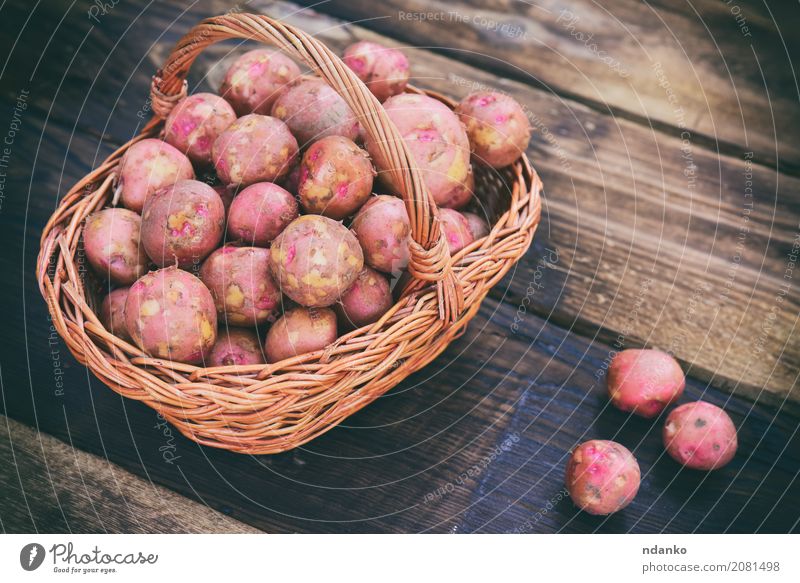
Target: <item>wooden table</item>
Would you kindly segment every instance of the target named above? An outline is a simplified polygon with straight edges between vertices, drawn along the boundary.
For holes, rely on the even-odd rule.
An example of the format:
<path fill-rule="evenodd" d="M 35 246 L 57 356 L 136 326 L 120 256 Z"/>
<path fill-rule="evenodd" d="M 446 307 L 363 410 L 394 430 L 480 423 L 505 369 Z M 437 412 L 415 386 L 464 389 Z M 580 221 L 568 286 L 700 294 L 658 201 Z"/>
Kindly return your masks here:
<path fill-rule="evenodd" d="M 800 517 L 800 415 L 797 258 L 800 239 L 800 110 L 792 57 L 798 56 L 798 10 L 750 0 L 518 2 L 514 0 L 340 0 L 315 4 L 315 12 L 289 3 L 255 0 L 235 6 L 221 2 L 107 3 L 104 11 L 88 1 L 2 6 L 2 95 L 2 245 L 4 329 L 1 339 L 3 436 L 0 440 L 0 524 L 5 531 L 142 532 L 785 532 L 797 530 Z M 74 361 L 52 329 L 33 275 L 41 228 L 61 195 L 111 151 L 135 134 L 146 118 L 149 79 L 176 40 L 201 18 L 236 8 L 278 16 L 315 34 L 337 50 L 361 38 L 407 47 L 416 84 L 458 97 L 485 85 L 511 93 L 529 110 L 536 130 L 528 152 L 545 183 L 543 221 L 528 254 L 489 296 L 465 335 L 434 363 L 330 433 L 300 449 L 278 456 L 249 457 L 200 447 L 176 435 L 149 408 L 117 397 Z M 607 405 L 603 372 L 615 350 L 646 345 L 672 351 L 688 373 L 685 401 L 702 398 L 725 407 L 739 428 L 740 450 L 731 465 L 710 474 L 684 470 L 662 453 L 659 424 L 628 416 Z M 561 488 L 568 449 L 588 438 L 616 439 L 634 451 L 644 475 L 639 496 L 625 511 L 606 519 L 577 512 Z M 235 44 L 212 47 L 193 70 L 192 88 L 215 89 Z"/>

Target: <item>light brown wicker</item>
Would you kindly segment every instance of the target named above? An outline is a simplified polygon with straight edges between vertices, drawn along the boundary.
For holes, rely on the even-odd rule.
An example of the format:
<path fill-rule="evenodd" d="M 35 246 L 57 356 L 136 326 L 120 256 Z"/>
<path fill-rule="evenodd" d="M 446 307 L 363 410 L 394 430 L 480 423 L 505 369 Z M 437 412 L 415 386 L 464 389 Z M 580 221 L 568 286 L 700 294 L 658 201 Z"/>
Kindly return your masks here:
<path fill-rule="evenodd" d="M 465 327 L 488 292 L 529 247 L 541 214 L 541 181 L 525 157 L 501 172 L 480 172 L 476 179 L 478 196 L 495 218 L 492 231 L 451 258 L 440 234 L 437 212 L 405 146 L 377 100 L 353 73 L 323 44 L 301 31 L 262 15 L 230 14 L 205 20 L 181 39 L 151 84 L 153 118 L 138 136 L 120 148 L 68 192 L 43 230 L 36 274 L 56 328 L 75 357 L 115 392 L 155 408 L 186 436 L 202 444 L 250 454 L 269 454 L 289 450 L 317 437 L 392 388 L 404 378 L 433 360 Z M 250 39 L 272 44 L 311 67 L 347 101 L 369 133 L 382 145 L 383 154 L 402 189 L 412 228 L 410 282 L 397 303 L 376 323 L 344 335 L 325 350 L 266 365 L 206 368 L 156 359 L 108 332 L 95 316 L 96 291 L 84 277 L 81 236 L 85 217 L 110 203 L 116 167 L 123 153 L 137 140 L 158 135 L 168 112 L 187 91 L 186 76 L 196 56 L 208 45 L 229 38 Z M 440 94 L 425 92 L 453 108 L 453 102 Z"/>

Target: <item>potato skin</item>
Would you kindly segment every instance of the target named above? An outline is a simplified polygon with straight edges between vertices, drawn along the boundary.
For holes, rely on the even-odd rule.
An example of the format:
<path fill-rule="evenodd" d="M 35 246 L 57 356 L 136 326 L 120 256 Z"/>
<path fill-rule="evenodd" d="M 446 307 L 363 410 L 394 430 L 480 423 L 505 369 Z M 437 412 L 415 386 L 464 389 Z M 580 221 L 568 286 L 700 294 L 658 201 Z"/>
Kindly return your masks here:
<path fill-rule="evenodd" d="M 477 240 L 487 236 L 489 234 L 490 230 L 488 223 L 481 217 L 475 213 L 467 212 L 462 212 L 462 214 L 466 219 L 474 240 Z"/>
<path fill-rule="evenodd" d="M 423 95 L 405 93 L 388 98 L 383 105 L 388 116 L 395 125 L 411 153 L 430 193 L 439 207 L 463 206 L 470 198 L 465 194 L 470 178 L 470 144 L 463 126 L 452 110 L 436 99 Z M 377 144 L 367 136 L 366 141 L 367 149 L 380 171 L 388 169 L 388 164 L 383 159 Z M 399 185 L 394 183 L 389 172 L 383 172 L 378 175 L 394 194 L 399 194 Z"/>
<path fill-rule="evenodd" d="M 619 511 L 628 505 L 637 494 L 640 483 L 640 471 L 637 461 L 628 449 L 616 442 L 604 440 L 590 440 L 579 445 L 573 452 L 567 465 L 565 483 L 571 498 L 576 506 L 590 514 L 599 515 L 606 515 Z"/>
<path fill-rule="evenodd" d="M 271 182 L 277 180 L 286 174 L 295 162 L 298 154 L 298 144 L 286 125 L 280 120 L 273 117 L 256 114 L 249 114 L 238 119 L 222 132 L 213 144 L 213 160 L 217 174 L 222 181 L 229 184 L 249 185 L 258 182 Z"/>
<path fill-rule="evenodd" d="M 227 245 L 211 253 L 200 269 L 200 278 L 210 291 L 214 301 L 220 321 L 224 324 L 239 326 L 255 326 L 268 321 L 280 304 L 280 292 L 268 270 L 269 250 L 256 247 L 240 247 Z"/>
<path fill-rule="evenodd" d="M 175 106 L 168 116 L 164 126 L 164 140 L 186 155 L 194 163 L 202 167 L 210 166 L 212 162 L 212 146 L 219 135 L 231 124 L 236 120 L 236 115 L 232 107 L 222 97 L 209 93 L 199 93 L 185 97 Z"/>
<path fill-rule="evenodd" d="M 288 311 L 269 329 L 265 343 L 264 349 L 268 363 L 273 363 L 299 355 L 320 350 L 335 341 L 337 337 L 337 330 L 336 317 L 334 311 L 328 308 L 308 308 L 300 307 Z"/>
<path fill-rule="evenodd" d="M 237 115 L 241 116 L 253 113 L 268 115 L 279 92 L 283 87 L 301 74 L 300 68 L 293 60 L 279 51 L 270 49 L 255 49 L 242 54 L 229 68 L 219 90 L 220 95 L 230 103 Z"/>
<path fill-rule="evenodd" d="M 164 141 L 150 138 L 134 143 L 124 154 L 120 163 L 118 184 L 121 189 L 121 202 L 126 208 L 140 214 L 146 198 L 151 194 L 180 180 L 195 178 L 194 170 L 189 159 L 177 149 Z"/>
<path fill-rule="evenodd" d="M 698 401 L 682 405 L 671 411 L 667 418 L 662 435 L 665 447 L 670 456 L 679 463 L 689 468 L 701 470 L 712 470 L 720 468 L 729 463 L 735 455 L 738 445 L 736 429 L 731 419 L 724 410 L 708 402 Z"/>
<path fill-rule="evenodd" d="M 336 304 L 335 308 L 340 324 L 343 328 L 358 328 L 372 323 L 380 319 L 393 305 L 393 299 L 388 280 L 384 275 L 369 267 L 364 267 L 356 280 L 352 285 L 342 296 L 340 302 Z"/>
<path fill-rule="evenodd" d="M 99 314 L 99 318 L 105 328 L 114 335 L 121 339 L 130 342 L 131 337 L 127 329 L 124 309 L 130 287 L 122 287 L 111 291 L 103 300 Z"/>
<path fill-rule="evenodd" d="M 475 240 L 466 217 L 461 213 L 455 210 L 442 207 L 439 211 L 439 216 L 441 223 L 441 229 L 448 245 L 451 257 Z"/>
<path fill-rule="evenodd" d="M 177 263 L 182 269 L 197 264 L 210 254 L 219 244 L 223 236 L 225 212 L 223 202 L 215 190 L 205 183 L 194 180 L 186 180 L 152 194 L 145 202 L 142 217 L 142 243 L 152 261 L 161 267 Z"/>
<path fill-rule="evenodd" d="M 324 307 L 334 304 L 356 279 L 363 266 L 363 253 L 355 236 L 339 222 L 319 215 L 305 215 L 294 220 L 273 242 L 270 248 L 270 270 L 281 291 L 298 304 L 308 307 Z"/>
<path fill-rule="evenodd" d="M 410 223 L 403 201 L 396 197 L 387 195 L 378 195 L 368 200 L 355 216 L 351 226 L 363 250 L 366 263 L 372 267 L 385 273 L 397 273 L 408 265 L 409 255 Z"/>
<path fill-rule="evenodd" d="M 262 364 L 265 362 L 260 342 L 255 332 L 239 328 L 219 329 L 216 341 L 208 355 L 208 365 L 212 367 L 222 366 Z"/>
<path fill-rule="evenodd" d="M 228 213 L 227 234 L 229 240 L 239 240 L 246 244 L 261 247 L 268 247 L 271 241 L 281 233 L 289 223 L 299 216 L 299 208 L 296 199 L 287 191 L 274 183 L 266 182 L 260 182 L 246 187 L 236 196 L 231 205 Z"/>
<path fill-rule="evenodd" d="M 142 221 L 140 216 L 134 212 L 123 208 L 107 208 L 94 213 L 86 219 L 83 234 L 84 247 L 87 259 L 96 272 L 118 285 L 129 285 L 147 271 L 149 260 L 143 247 L 140 243 L 141 237 Z"/>
<path fill-rule="evenodd" d="M 660 414 L 665 408 L 679 399 L 685 387 L 685 378 L 682 370 L 676 360 L 668 354 L 657 350 L 628 349 L 616 354 L 609 365 L 607 381 L 608 392 L 613 405 L 623 411 L 631 412 L 646 418 L 652 418 Z"/>
<path fill-rule="evenodd" d="M 298 195 L 303 208 L 307 213 L 319 214 L 338 220 L 348 217 L 361 207 L 371 194 L 372 190 L 374 171 L 368 155 L 351 140 L 340 136 L 328 136 L 313 143 L 307 150 L 302 159 L 298 184 Z"/>
<path fill-rule="evenodd" d="M 192 364 L 200 364 L 217 339 L 217 317 L 212 296 L 207 288 L 198 278 L 176 267 L 169 267 L 146 274 L 131 286 L 125 305 L 126 326 L 135 344 L 148 354 L 154 357 Z"/>
<path fill-rule="evenodd" d="M 368 41 L 361 41 L 348 46 L 343 53 L 343 61 L 367 86 L 376 98 L 382 102 L 391 96 L 403 93 L 409 80 L 410 70 L 409 62 L 405 54 L 399 50 Z"/>
<path fill-rule="evenodd" d="M 488 91 L 477 91 L 465 97 L 456 108 L 459 118 L 465 126 L 473 149 L 473 157 L 477 162 L 495 168 L 505 167 L 518 159 L 527 148 L 530 138 L 531 129 L 529 120 L 519 103 L 510 96 L 500 93 Z"/>
<path fill-rule="evenodd" d="M 302 148 L 314 141 L 332 135 L 339 135 L 355 141 L 359 135 L 360 125 L 351 109 L 338 93 L 321 79 L 300 77 L 285 87 L 274 102 L 271 115 L 286 122 Z"/>

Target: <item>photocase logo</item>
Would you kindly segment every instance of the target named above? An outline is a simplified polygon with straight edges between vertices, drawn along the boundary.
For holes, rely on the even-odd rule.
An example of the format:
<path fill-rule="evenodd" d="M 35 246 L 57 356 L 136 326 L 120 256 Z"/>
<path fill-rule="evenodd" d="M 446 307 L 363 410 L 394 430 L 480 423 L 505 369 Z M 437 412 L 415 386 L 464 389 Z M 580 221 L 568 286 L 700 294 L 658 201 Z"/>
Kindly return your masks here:
<path fill-rule="evenodd" d="M 27 571 L 33 571 L 40 567 L 45 558 L 45 550 L 43 546 L 37 543 L 29 543 L 23 547 L 20 553 L 20 563 L 23 569 Z"/>

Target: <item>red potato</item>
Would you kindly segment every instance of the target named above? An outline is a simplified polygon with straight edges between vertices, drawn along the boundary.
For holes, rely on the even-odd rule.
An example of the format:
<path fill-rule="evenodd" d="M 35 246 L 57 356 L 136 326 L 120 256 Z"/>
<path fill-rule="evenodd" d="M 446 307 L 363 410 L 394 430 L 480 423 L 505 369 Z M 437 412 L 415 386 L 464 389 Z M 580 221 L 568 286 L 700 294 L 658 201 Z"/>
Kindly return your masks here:
<path fill-rule="evenodd" d="M 413 157 L 429 191 L 438 206 L 443 207 L 463 206 L 469 199 L 464 192 L 469 190 L 470 169 L 470 144 L 463 126 L 454 113 L 443 103 L 431 97 L 417 94 L 402 94 L 388 98 L 384 104 L 385 111 L 398 130 Z M 388 165 L 381 155 L 377 143 L 367 136 L 366 146 L 379 170 L 388 170 Z M 394 193 L 400 193 L 400 185 L 394 183 L 390 172 L 381 172 L 380 177 Z"/>
<path fill-rule="evenodd" d="M 519 103 L 510 96 L 500 93 L 488 91 L 478 91 L 467 96 L 456 108 L 458 116 L 465 126 L 473 149 L 474 158 L 480 163 L 493 168 L 505 167 L 517 160 L 527 148 L 530 138 L 531 129 L 529 120 Z"/>
<path fill-rule="evenodd" d="M 382 102 L 391 96 L 403 93 L 409 80 L 410 72 L 410 66 L 407 57 L 399 50 L 368 41 L 360 41 L 349 46 L 344 50 L 343 61 L 363 81 L 378 100 Z"/>
<path fill-rule="evenodd" d="M 467 176 L 463 183 L 458 184 L 450 193 L 449 197 L 436 205 L 442 208 L 461 209 L 468 205 L 473 198 L 475 189 L 475 179 L 472 166 L 468 164 Z"/>
<path fill-rule="evenodd" d="M 208 365 L 212 367 L 222 366 L 263 364 L 265 362 L 260 342 L 256 333 L 250 330 L 235 328 L 219 329 L 216 341 L 208 355 Z"/>
<path fill-rule="evenodd" d="M 294 61 L 279 51 L 268 49 L 254 49 L 240 56 L 229 68 L 218 93 L 228 101 L 239 116 L 254 113 L 268 115 L 279 92 L 283 87 L 301 74 L 300 69 Z"/>
<path fill-rule="evenodd" d="M 298 203 L 290 193 L 274 183 L 262 182 L 245 187 L 234 199 L 228 213 L 227 231 L 229 240 L 240 240 L 246 244 L 261 247 L 268 247 L 271 241 L 281 233 L 289 223 L 298 217 L 299 213 Z"/>
<path fill-rule="evenodd" d="M 473 242 L 474 238 L 468 222 L 465 216 L 461 213 L 455 210 L 446 208 L 439 209 L 440 226 L 448 245 L 451 256 L 452 256 Z"/>
<path fill-rule="evenodd" d="M 397 273 L 406 267 L 409 257 L 410 221 L 403 201 L 396 197 L 387 195 L 379 195 L 369 199 L 359 211 L 353 220 L 351 227 L 362 247 L 366 263 L 376 269 L 385 273 Z"/>
<path fill-rule="evenodd" d="M 487 236 L 489 234 L 490 230 L 488 223 L 477 214 L 469 212 L 462 212 L 462 214 L 466 219 L 474 240 L 477 240 Z"/>
<path fill-rule="evenodd" d="M 175 106 L 165 121 L 164 130 L 164 140 L 186 155 L 193 163 L 203 167 L 210 166 L 212 162 L 212 146 L 219 135 L 236 120 L 236 115 L 232 107 L 222 97 L 209 93 L 198 93 L 186 97 Z"/>
<path fill-rule="evenodd" d="M 735 455 L 738 445 L 736 429 L 729 415 L 722 409 L 708 402 L 698 401 L 679 406 L 668 415 L 663 431 L 663 441 L 668 454 L 679 463 L 689 468 L 701 470 L 712 470 L 720 468 L 729 463 Z"/>
<path fill-rule="evenodd" d="M 213 146 L 213 160 L 219 178 L 225 183 L 247 185 L 259 182 L 272 182 L 284 176 L 296 161 L 298 150 L 297 142 L 287 126 L 280 120 L 273 117 L 255 114 L 250 114 L 238 119 L 219 135 Z"/>
<path fill-rule="evenodd" d="M 323 349 L 336 340 L 337 336 L 336 316 L 332 309 L 324 308 L 308 308 L 300 307 L 288 311 L 269 329 L 264 347 L 267 363 L 273 363 L 293 357 Z"/>
<path fill-rule="evenodd" d="M 302 148 L 314 141 L 328 136 L 339 135 L 354 141 L 359 137 L 360 125 L 353 112 L 339 94 L 321 79 L 315 78 L 301 77 L 285 87 L 273 104 L 272 115 L 282 120 L 288 125 Z"/>
<path fill-rule="evenodd" d="M 227 245 L 212 253 L 203 264 L 200 271 L 200 277 L 211 293 L 221 322 L 228 325 L 253 326 L 267 322 L 277 309 L 280 302 L 280 292 L 268 270 L 269 250 L 256 247 L 239 247 Z"/>
<path fill-rule="evenodd" d="M 88 262 L 96 272 L 118 285 L 129 285 L 147 271 L 149 261 L 144 248 L 140 245 L 142 222 L 141 217 L 133 211 L 121 208 L 107 208 L 94 213 L 86 219 L 83 235 L 84 248 Z"/>
<path fill-rule="evenodd" d="M 169 267 L 146 274 L 131 286 L 125 305 L 126 326 L 136 345 L 152 357 L 193 364 L 201 363 L 216 340 L 217 328 L 217 317 L 213 299 L 208 289 L 198 278 L 176 267 Z"/>
<path fill-rule="evenodd" d="M 356 280 L 348 290 L 343 294 L 339 303 L 334 307 L 341 324 L 346 327 L 357 328 L 370 324 L 380 319 L 393 305 L 393 299 L 388 280 L 380 273 L 368 267 L 364 267 Z"/>
<path fill-rule="evenodd" d="M 363 252 L 354 234 L 337 221 L 317 215 L 305 215 L 296 219 L 274 240 L 270 248 L 270 269 L 282 292 L 298 304 L 308 307 L 321 307 L 333 305 L 355 280 L 363 267 Z"/>
<path fill-rule="evenodd" d="M 298 193 L 302 207 L 308 213 L 319 214 L 338 220 L 351 215 L 370 197 L 372 190 L 374 171 L 368 155 L 351 140 L 340 136 L 328 136 L 313 143 L 307 150 L 302 159 L 298 184 Z"/>
<path fill-rule="evenodd" d="M 123 287 L 111 291 L 103 300 L 100 311 L 99 318 L 104 327 L 115 336 L 128 342 L 132 341 L 127 329 L 124 312 L 125 304 L 130 287 Z"/>
<path fill-rule="evenodd" d="M 631 412 L 646 418 L 654 417 L 660 414 L 665 408 L 679 399 L 685 389 L 685 377 L 677 361 L 668 354 L 657 350 L 649 350 L 627 349 L 614 356 L 608 370 L 607 384 L 609 395 L 614 406 L 623 411 Z"/>
<path fill-rule="evenodd" d="M 583 443 L 574 450 L 567 465 L 565 483 L 571 498 L 576 506 L 590 514 L 599 515 L 608 515 L 623 509 L 635 498 L 640 485 L 640 471 L 637 461 L 628 449 L 616 442 L 604 440 L 592 440 Z"/>
<path fill-rule="evenodd" d="M 121 203 L 128 209 L 140 214 L 146 198 L 151 194 L 180 180 L 196 178 L 190 160 L 178 150 L 169 144 L 157 139 L 144 139 L 132 145 L 125 153 L 120 162 L 118 184 L 121 194 Z"/>
<path fill-rule="evenodd" d="M 151 260 L 160 267 L 175 264 L 183 268 L 198 264 L 218 246 L 223 236 L 225 212 L 223 203 L 216 191 L 205 183 L 194 180 L 183 180 L 172 186 L 154 193 L 146 200 L 142 217 L 142 244 Z"/>

